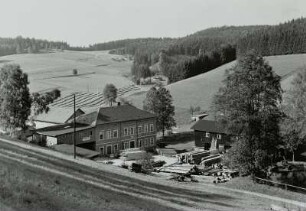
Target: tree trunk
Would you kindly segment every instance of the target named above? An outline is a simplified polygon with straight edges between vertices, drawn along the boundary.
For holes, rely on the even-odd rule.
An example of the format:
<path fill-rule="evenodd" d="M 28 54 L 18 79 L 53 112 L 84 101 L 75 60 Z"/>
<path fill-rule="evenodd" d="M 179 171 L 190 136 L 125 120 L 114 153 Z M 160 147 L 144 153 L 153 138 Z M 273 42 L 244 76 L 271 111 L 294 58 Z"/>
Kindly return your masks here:
<path fill-rule="evenodd" d="M 292 153 L 292 162 L 295 162 L 295 154 L 293 150 Z"/>

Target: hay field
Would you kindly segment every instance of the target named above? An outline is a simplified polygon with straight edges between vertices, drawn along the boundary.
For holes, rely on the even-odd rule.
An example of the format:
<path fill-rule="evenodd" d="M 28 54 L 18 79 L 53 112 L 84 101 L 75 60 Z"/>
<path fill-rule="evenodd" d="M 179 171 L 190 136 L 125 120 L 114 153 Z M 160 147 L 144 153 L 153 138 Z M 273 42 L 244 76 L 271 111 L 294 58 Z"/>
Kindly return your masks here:
<path fill-rule="evenodd" d="M 173 97 L 176 110 L 176 115 L 175 117 L 180 130 L 188 130 L 193 123 L 191 120 L 191 116 L 188 110 L 190 106 L 200 106 L 202 111 L 210 111 L 210 108 L 213 97 L 216 93 L 221 85 L 224 77 L 225 70 L 235 65 L 235 60 L 233 62 L 226 64 L 208 72 L 197 76 L 174 83 L 167 86 L 170 92 Z M 292 55 L 270 56 L 265 58 L 273 68 L 276 73 L 282 77 L 282 87 L 286 92 L 290 87 L 290 83 L 294 75 L 298 70 L 306 65 L 306 54 L 298 54 Z M 136 105 L 143 106 L 139 104 L 141 104 L 145 96 L 145 93 L 140 94 L 138 93 L 130 96 L 129 98 L 134 101 Z M 213 116 L 209 116 L 208 119 L 213 119 Z"/>
<path fill-rule="evenodd" d="M 69 51 L 65 51 L 61 52 L 36 54 L 23 54 L 0 57 L 0 65 L 7 63 L 16 63 L 20 65 L 24 72 L 28 73 L 30 83 L 29 87 L 31 92 L 40 92 L 47 91 L 54 88 L 59 88 L 65 96 L 66 95 L 77 91 L 94 93 L 97 92 L 101 92 L 107 83 L 113 83 L 118 88 L 125 87 L 132 84 L 129 78 L 125 77 L 129 74 L 132 62 L 123 56 L 110 54 L 106 51 L 85 52 Z M 78 71 L 78 76 L 72 76 L 72 71 L 75 67 Z"/>

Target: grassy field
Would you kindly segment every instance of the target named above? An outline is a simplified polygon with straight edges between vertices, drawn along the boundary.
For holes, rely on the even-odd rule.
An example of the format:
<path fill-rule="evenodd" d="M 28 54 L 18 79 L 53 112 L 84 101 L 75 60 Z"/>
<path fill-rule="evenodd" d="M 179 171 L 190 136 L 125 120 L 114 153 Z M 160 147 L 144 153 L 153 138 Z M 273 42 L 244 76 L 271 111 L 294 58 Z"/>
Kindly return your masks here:
<path fill-rule="evenodd" d="M 126 76 L 130 73 L 130 69 L 132 62 L 123 56 L 110 54 L 106 51 L 85 52 L 66 51 L 62 52 L 35 54 L 23 54 L 0 57 L 0 65 L 7 63 L 18 63 L 24 71 L 28 73 L 30 82 L 30 89 L 32 92 L 45 91 L 55 88 L 59 88 L 64 95 L 77 91 L 86 92 L 101 92 L 107 83 L 113 83 L 118 88 L 127 86 L 133 83 Z M 73 77 L 72 73 L 73 68 L 78 70 L 78 75 Z"/>
<path fill-rule="evenodd" d="M 123 56 L 108 54 L 108 51 L 83 52 L 66 51 L 46 54 L 23 54 L 0 57 L 0 65 L 7 63 L 16 63 L 20 64 L 23 70 L 29 74 L 30 86 L 31 91 L 46 91 L 55 88 L 60 88 L 64 96 L 76 91 L 93 93 L 102 92 L 106 83 L 112 83 L 123 90 L 132 84 L 131 80 L 125 76 L 129 75 L 132 62 L 127 59 Z M 211 102 L 215 93 L 217 92 L 222 83 L 224 76 L 225 70 L 233 66 L 236 62 L 231 62 L 206 73 L 168 85 L 167 87 L 170 91 L 173 97 L 176 110 L 175 116 L 179 130 L 188 130 L 193 123 L 191 121 L 191 116 L 188 110 L 190 106 L 200 106 L 203 111 L 210 111 Z M 266 58 L 276 73 L 282 77 L 282 86 L 284 90 L 288 90 L 295 72 L 306 65 L 306 54 L 297 54 L 293 55 L 271 56 Z M 149 87 L 141 87 L 141 89 L 136 89 L 123 95 L 136 106 L 142 108 L 144 98 Z M 72 70 L 74 68 L 78 69 L 78 76 L 72 76 Z M 91 104 L 100 103 L 100 98 Z M 213 119 L 213 116 L 207 117 Z"/>
<path fill-rule="evenodd" d="M 235 65 L 235 61 L 219 67 L 209 72 L 187 79 L 171 84 L 167 86 L 171 93 L 173 97 L 176 110 L 176 119 L 177 123 L 182 130 L 188 129 L 192 124 L 191 120 L 191 116 L 188 110 L 190 106 L 200 106 L 203 111 L 211 111 L 211 104 L 213 97 L 216 93 L 221 85 L 224 78 L 224 74 L 226 69 L 230 68 Z M 290 55 L 274 56 L 266 57 L 266 59 L 273 68 L 276 73 L 282 77 L 282 88 L 285 90 L 289 90 L 290 84 L 295 72 L 306 65 L 306 54 L 297 54 L 295 55 Z M 137 94 L 130 96 L 130 99 L 134 101 L 136 105 L 137 103 L 141 103 L 145 96 L 145 93 L 141 94 Z M 213 115 L 206 118 L 213 119 Z"/>
<path fill-rule="evenodd" d="M 218 185 L 235 189 L 243 190 L 253 192 L 265 194 L 273 196 L 277 196 L 282 198 L 294 200 L 302 202 L 306 202 L 306 195 L 302 193 L 299 193 L 285 190 L 280 188 L 262 184 L 254 183 L 250 177 L 237 177 L 225 183 L 222 183 L 218 184 Z"/>

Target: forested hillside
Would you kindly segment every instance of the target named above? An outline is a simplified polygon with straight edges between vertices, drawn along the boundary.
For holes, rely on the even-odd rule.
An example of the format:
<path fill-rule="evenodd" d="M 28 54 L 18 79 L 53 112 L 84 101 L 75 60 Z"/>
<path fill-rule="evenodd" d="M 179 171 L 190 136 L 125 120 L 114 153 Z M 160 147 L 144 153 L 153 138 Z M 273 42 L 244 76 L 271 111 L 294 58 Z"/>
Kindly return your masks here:
<path fill-rule="evenodd" d="M 0 56 L 15 54 L 26 53 L 37 53 L 42 51 L 46 51 L 52 49 L 62 49 L 60 50 L 68 49 L 69 45 L 65 42 L 56 42 L 38 39 L 30 38 L 24 38 L 20 36 L 19 36 L 15 38 L 0 38 Z"/>
<path fill-rule="evenodd" d="M 281 24 L 274 26 L 268 26 L 249 34 L 238 40 L 237 44 L 238 54 L 241 55 L 252 49 L 265 56 L 291 54 L 306 53 L 306 18 L 300 18 Z"/>
<path fill-rule="evenodd" d="M 207 72 L 223 64 L 227 63 L 236 59 L 236 57 L 244 54 L 248 51 L 253 49 L 264 56 L 302 53 L 306 53 L 306 18 L 301 18 L 273 26 L 261 25 L 263 26 L 227 26 L 211 28 L 200 31 L 182 38 L 147 38 L 127 39 L 103 43 L 99 43 L 85 47 L 72 47 L 64 42 L 53 42 L 42 40 L 18 37 L 13 39 L 9 38 L 0 38 L 0 56 L 18 53 L 34 53 L 48 50 L 49 49 L 65 49 L 83 51 L 109 50 L 112 54 L 128 54 L 134 57 L 134 62 L 131 71 L 131 73 L 135 81 L 140 81 L 141 78 L 149 77 L 155 74 L 160 73 L 168 77 L 170 83 L 174 82 Z"/>

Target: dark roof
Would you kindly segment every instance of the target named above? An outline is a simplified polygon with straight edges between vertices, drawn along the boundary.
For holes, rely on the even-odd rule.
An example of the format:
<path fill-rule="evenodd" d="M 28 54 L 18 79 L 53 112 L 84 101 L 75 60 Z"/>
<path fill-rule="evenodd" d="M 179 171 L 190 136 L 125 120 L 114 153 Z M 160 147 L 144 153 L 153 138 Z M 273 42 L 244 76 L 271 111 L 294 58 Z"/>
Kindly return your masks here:
<path fill-rule="evenodd" d="M 97 110 L 99 111 L 95 111 L 87 114 L 82 115 L 77 118 L 77 122 L 80 123 L 91 125 L 95 125 L 107 123 L 128 121 L 145 119 L 149 118 L 153 118 L 156 116 L 155 115 L 149 112 L 142 110 L 130 105 L 119 105 L 121 106 L 107 107 L 102 107 Z"/>
<path fill-rule="evenodd" d="M 191 128 L 191 129 L 199 131 L 214 133 L 226 133 L 224 126 L 223 126 L 219 123 L 215 121 L 209 120 L 198 120 Z"/>
<path fill-rule="evenodd" d="M 46 127 L 36 130 L 35 133 L 48 136 L 55 137 L 59 136 L 60 135 L 71 133 L 73 133 L 74 129 L 73 127 L 73 123 L 66 123 L 68 124 L 63 124 Z M 76 125 L 76 131 L 79 131 L 87 129 L 92 128 L 92 126 L 78 123 Z"/>

